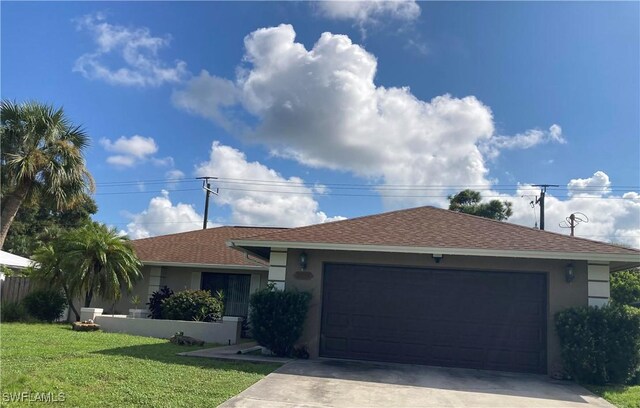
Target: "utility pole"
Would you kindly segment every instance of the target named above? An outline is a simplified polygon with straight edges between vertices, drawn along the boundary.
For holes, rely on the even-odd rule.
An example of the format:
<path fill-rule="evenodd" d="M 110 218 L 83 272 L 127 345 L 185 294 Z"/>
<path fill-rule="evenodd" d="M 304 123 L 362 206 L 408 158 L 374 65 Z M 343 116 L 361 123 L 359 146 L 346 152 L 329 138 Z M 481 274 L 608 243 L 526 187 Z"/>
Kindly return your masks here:
<path fill-rule="evenodd" d="M 203 177 L 196 177 L 203 180 L 203 188 L 206 193 L 205 199 L 204 216 L 203 225 L 203 229 L 207 228 L 208 219 L 209 199 L 211 193 L 218 195 L 219 191 L 217 187 L 215 191 L 211 189 L 211 185 L 209 182 L 210 179 L 217 179 L 217 177 L 207 176 Z"/>
<path fill-rule="evenodd" d="M 536 198 L 535 204 L 540 204 L 540 230 L 545 230 L 545 198 L 546 192 L 548 187 L 559 187 L 559 185 L 541 184 L 536 184 L 532 187 L 540 187 L 541 189 L 539 198 Z"/>

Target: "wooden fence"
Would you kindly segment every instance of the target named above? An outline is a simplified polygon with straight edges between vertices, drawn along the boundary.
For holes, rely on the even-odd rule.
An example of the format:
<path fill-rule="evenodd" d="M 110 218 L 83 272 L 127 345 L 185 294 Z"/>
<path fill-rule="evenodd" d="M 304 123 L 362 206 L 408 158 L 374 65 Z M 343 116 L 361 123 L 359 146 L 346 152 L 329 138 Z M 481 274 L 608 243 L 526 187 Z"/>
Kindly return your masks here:
<path fill-rule="evenodd" d="M 15 277 L 7 276 L 4 280 L 0 281 L 0 300 L 3 302 L 16 302 L 22 300 L 31 291 L 33 287 L 28 277 Z"/>

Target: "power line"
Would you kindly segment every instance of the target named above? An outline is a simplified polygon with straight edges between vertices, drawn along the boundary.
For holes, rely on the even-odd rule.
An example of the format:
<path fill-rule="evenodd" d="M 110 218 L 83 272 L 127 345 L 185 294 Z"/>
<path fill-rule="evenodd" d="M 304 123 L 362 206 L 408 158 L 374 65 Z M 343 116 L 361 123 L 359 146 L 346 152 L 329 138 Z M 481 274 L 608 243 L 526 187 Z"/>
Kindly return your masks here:
<path fill-rule="evenodd" d="M 362 183 L 332 183 L 295 181 L 285 180 L 280 181 L 274 180 L 247 179 L 239 178 L 229 178 L 219 177 L 217 183 L 232 184 L 243 184 L 277 186 L 286 186 L 298 188 L 304 188 L 325 187 L 358 189 L 362 188 L 371 189 L 373 188 L 378 189 L 404 188 L 409 189 L 443 189 L 472 188 L 478 190 L 500 190 L 524 188 L 530 189 L 539 185 L 532 185 L 529 187 L 523 187 L 523 184 L 500 184 L 492 186 L 488 186 L 485 184 L 462 184 L 440 185 L 393 184 L 391 183 L 380 184 Z M 111 182 L 97 182 L 96 185 L 105 187 L 148 184 L 163 184 L 194 183 L 195 179 L 152 179 L 148 180 L 115 181 Z M 607 192 L 620 190 L 636 189 L 640 189 L 639 185 L 618 185 L 606 187 Z M 580 191 L 602 191 L 604 187 L 598 186 L 587 186 L 580 189 Z M 560 189 L 569 190 L 567 186 Z M 547 185 L 550 186 L 559 187 L 559 185 Z"/>
<path fill-rule="evenodd" d="M 442 194 L 419 194 L 415 195 L 403 194 L 387 194 L 376 192 L 372 190 L 373 194 L 351 193 L 337 193 L 324 191 L 303 191 L 275 190 L 225 187 L 224 190 L 233 191 L 240 191 L 262 193 L 270 193 L 300 195 L 331 196 L 358 197 L 373 197 L 424 198 L 448 198 L 450 195 Z M 95 195 L 111 195 L 134 194 L 153 194 L 162 193 L 163 191 L 174 192 L 201 191 L 197 188 L 189 189 L 175 189 L 165 188 L 167 189 L 142 191 L 121 191 L 103 192 L 95 193 Z M 640 197 L 609 197 L 581 195 L 577 196 L 567 194 L 553 195 L 554 198 L 589 199 L 616 200 L 640 200 Z M 514 197 L 497 195 L 483 196 L 484 198 L 510 199 Z"/>
<path fill-rule="evenodd" d="M 450 195 L 436 194 L 386 194 L 373 192 L 372 194 L 354 193 L 344 193 L 305 191 L 272 190 L 260 189 L 251 189 L 224 187 L 224 191 L 238 191 L 258 193 L 267 193 L 297 195 L 303 195 L 325 197 L 372 197 L 395 198 L 448 198 Z M 201 191 L 200 187 L 191 189 L 170 189 L 139 191 L 128 191 L 106 192 L 95 193 L 95 195 L 103 196 L 114 195 L 145 194 L 159 194 L 165 191 L 170 192 L 178 192 Z M 591 196 L 575 196 L 563 194 L 564 195 L 554 195 L 553 197 L 559 199 L 570 199 L 590 200 L 627 200 L 629 201 L 640 200 L 640 198 L 626 197 L 613 197 Z M 483 196 L 483 198 L 490 199 L 504 199 L 508 200 L 514 198 L 508 196 L 493 195 L 489 196 Z"/>

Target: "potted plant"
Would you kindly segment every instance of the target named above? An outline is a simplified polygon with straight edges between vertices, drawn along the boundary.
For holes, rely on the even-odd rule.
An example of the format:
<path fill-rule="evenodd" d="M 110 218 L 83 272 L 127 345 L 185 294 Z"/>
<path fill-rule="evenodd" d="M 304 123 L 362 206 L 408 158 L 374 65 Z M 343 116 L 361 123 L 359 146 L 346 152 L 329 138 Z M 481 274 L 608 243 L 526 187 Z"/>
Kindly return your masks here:
<path fill-rule="evenodd" d="M 130 309 L 129 310 L 129 317 L 136 318 L 143 318 L 145 317 L 147 312 L 146 309 L 141 309 L 137 306 L 139 306 L 141 302 L 140 296 L 135 295 L 131 297 L 130 301 L 134 308 Z"/>

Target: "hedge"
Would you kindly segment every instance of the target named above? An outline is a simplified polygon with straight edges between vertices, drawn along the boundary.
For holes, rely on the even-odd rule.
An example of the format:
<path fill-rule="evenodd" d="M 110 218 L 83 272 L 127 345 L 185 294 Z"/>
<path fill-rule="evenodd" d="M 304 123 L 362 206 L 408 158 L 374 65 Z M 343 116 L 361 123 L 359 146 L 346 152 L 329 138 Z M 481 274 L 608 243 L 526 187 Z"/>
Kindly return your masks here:
<path fill-rule="evenodd" d="M 613 304 L 603 307 L 585 307 L 571 308 L 557 313 L 555 317 L 557 331 L 560 339 L 562 356 L 564 367 L 568 375 L 580 382 L 592 384 L 621 383 L 630 383 L 637 379 L 640 371 L 640 310 L 626 305 Z"/>

